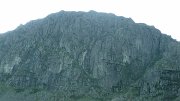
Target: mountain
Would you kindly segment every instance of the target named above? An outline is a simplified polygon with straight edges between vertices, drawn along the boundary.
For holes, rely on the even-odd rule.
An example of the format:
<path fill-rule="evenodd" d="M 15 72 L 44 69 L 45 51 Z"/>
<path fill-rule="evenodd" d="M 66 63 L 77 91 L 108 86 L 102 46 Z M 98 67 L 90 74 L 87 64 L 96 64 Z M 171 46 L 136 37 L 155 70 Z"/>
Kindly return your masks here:
<path fill-rule="evenodd" d="M 60 12 L 52 14 L 42 19 L 31 21 L 24 25 L 21 25 L 16 29 L 0 35 L 0 101 L 180 101 L 180 43 L 170 37 L 162 33 L 154 27 L 141 23 L 135 23 L 132 19 L 114 15 L 114 14 L 101 13 L 93 11 L 86 12 L 60 11 Z"/>

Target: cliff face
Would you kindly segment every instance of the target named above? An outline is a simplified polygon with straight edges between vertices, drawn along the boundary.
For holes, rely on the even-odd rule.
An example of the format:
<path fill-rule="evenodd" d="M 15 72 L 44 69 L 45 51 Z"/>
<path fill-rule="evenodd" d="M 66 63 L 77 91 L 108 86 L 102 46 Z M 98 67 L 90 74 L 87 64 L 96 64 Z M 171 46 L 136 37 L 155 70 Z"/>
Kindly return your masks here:
<path fill-rule="evenodd" d="M 130 18 L 126 18 L 113 15 L 114 14 L 99 13 L 92 11 L 86 13 L 84 12 L 66 12 L 62 11 L 58 13 L 52 14 L 43 19 L 32 21 L 24 25 L 20 26 L 15 30 L 7 33 L 0 36 L 0 79 L 2 87 L 8 89 L 2 89 L 8 93 L 6 94 L 0 94 L 0 99 L 6 101 L 14 99 L 20 99 L 23 101 L 28 101 L 34 99 L 34 101 L 44 101 L 75 100 L 79 101 L 92 100 L 99 101 L 101 100 L 106 101 L 115 100 L 119 101 L 124 100 L 140 101 L 148 98 L 150 101 L 154 100 L 161 101 L 167 100 L 168 101 L 178 99 L 179 94 L 180 76 L 179 68 L 180 64 L 180 44 L 168 36 L 161 34 L 161 32 L 153 27 L 142 24 L 135 23 Z M 7 97 L 7 94 L 11 94 L 11 97 Z M 26 93 L 29 97 L 25 97 Z"/>

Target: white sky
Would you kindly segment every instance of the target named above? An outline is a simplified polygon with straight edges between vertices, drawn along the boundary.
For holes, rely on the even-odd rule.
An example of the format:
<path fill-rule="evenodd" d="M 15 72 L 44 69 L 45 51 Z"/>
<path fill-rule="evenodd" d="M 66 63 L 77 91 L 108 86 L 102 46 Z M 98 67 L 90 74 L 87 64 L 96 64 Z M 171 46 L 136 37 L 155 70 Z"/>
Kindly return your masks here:
<path fill-rule="evenodd" d="M 162 33 L 165 33 L 170 35 L 174 38 L 180 41 L 180 0 L 0 0 L 0 33 L 3 33 L 7 31 L 15 29 L 18 25 L 23 24 L 31 20 L 42 18 L 52 13 L 57 12 L 61 10 L 70 11 L 83 11 L 96 10 L 94 11 L 113 13 L 120 16 L 131 17 L 135 22 L 139 22 L 148 24 L 149 25 L 153 25 L 157 28 L 161 30 Z"/>

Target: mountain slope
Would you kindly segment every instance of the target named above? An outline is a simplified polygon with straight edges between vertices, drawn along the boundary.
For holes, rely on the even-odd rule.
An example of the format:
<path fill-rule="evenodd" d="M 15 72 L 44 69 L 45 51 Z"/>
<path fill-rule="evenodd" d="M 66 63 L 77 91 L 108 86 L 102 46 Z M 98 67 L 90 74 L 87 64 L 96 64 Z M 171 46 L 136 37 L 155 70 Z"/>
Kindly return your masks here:
<path fill-rule="evenodd" d="M 37 97 L 36 98 L 41 101 L 76 100 L 101 100 L 105 101 L 123 99 L 136 101 L 147 99 L 161 101 L 165 100 L 169 101 L 178 98 L 179 81 L 180 51 L 180 44 L 168 36 L 163 34 L 152 26 L 148 26 L 144 24 L 139 24 L 134 22 L 131 19 L 104 13 L 98 13 L 94 11 L 86 12 L 67 12 L 61 11 L 61 12 L 50 15 L 43 19 L 36 20 L 20 26 L 15 30 L 7 33 L 0 36 L 0 79 L 4 84 L 8 85 L 7 94 L 14 92 L 11 99 L 15 99 L 19 93 L 19 99 L 29 100 L 22 95 L 27 93 L 29 99 Z M 2 94 L 0 99 L 7 99 L 6 94 Z M 42 94 L 46 95 L 47 99 L 43 98 Z"/>

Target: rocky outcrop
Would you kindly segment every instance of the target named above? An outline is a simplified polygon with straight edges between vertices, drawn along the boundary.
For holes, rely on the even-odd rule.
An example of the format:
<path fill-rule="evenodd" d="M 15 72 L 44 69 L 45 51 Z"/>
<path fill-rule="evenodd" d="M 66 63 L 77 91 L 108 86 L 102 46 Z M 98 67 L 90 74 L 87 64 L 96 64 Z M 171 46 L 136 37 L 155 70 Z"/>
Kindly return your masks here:
<path fill-rule="evenodd" d="M 180 51 L 179 43 L 172 39 L 171 37 L 164 35 L 157 29 L 152 26 L 136 23 L 131 19 L 104 13 L 98 13 L 94 11 L 86 12 L 67 12 L 61 11 L 61 12 L 50 15 L 43 19 L 36 20 L 20 26 L 15 30 L 7 33 L 0 36 L 0 79 L 3 83 L 15 89 L 15 95 L 21 93 L 27 93 L 32 96 L 36 96 L 41 101 L 43 96 L 38 96 L 45 92 L 47 93 L 47 97 L 57 99 L 72 100 L 85 99 L 109 101 L 112 99 L 115 101 L 118 99 L 125 99 L 136 98 L 138 101 L 147 97 L 150 99 L 154 99 L 154 97 L 163 101 L 177 98 L 179 89 L 179 71 Z M 125 97 L 117 97 L 113 99 L 114 94 L 123 96 Z M 130 92 L 136 92 L 130 96 Z M 53 100 L 46 98 L 50 101 L 57 101 Z"/>

